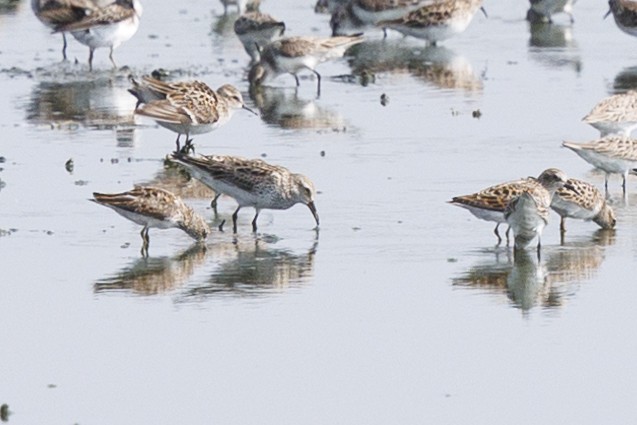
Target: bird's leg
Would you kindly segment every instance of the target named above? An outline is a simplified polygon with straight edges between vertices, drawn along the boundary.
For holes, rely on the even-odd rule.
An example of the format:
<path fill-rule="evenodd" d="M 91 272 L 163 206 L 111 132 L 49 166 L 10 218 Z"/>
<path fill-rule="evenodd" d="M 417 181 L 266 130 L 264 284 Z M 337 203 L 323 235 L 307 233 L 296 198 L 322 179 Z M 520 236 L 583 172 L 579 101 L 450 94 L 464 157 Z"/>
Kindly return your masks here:
<path fill-rule="evenodd" d="M 180 138 L 181 134 L 179 132 L 178 135 L 176 139 L 176 153 L 181 153 L 180 146 Z"/>
<path fill-rule="evenodd" d="M 384 41 L 387 37 L 387 29 L 384 27 L 382 28 L 383 32 L 383 39 Z"/>
<path fill-rule="evenodd" d="M 194 147 L 192 144 L 192 140 L 194 139 L 189 138 L 189 134 L 187 132 L 186 135 L 186 141 L 184 146 L 183 151 L 184 154 L 188 154 L 190 152 L 194 153 Z"/>
<path fill-rule="evenodd" d="M 63 39 L 63 47 L 62 51 L 63 55 L 63 61 L 66 61 L 67 59 L 66 51 L 67 47 L 67 41 L 65 33 L 64 32 L 62 33 Z"/>
<path fill-rule="evenodd" d="M 215 211 L 216 214 L 217 206 L 217 202 L 222 193 L 218 192 L 217 192 L 212 200 L 210 205 Z"/>
<path fill-rule="evenodd" d="M 500 223 L 497 223 L 495 229 L 494 228 L 494 233 L 496 236 L 498 240 L 496 247 L 500 245 L 502 240 L 498 231 L 498 230 Z"/>
<path fill-rule="evenodd" d="M 149 241 L 149 237 L 148 233 L 149 229 L 147 227 L 143 227 L 141 233 L 140 232 L 143 242 L 141 250 L 141 254 L 145 257 L 148 256 Z"/>
<path fill-rule="evenodd" d="M 537 258 L 539 262 L 541 259 L 541 239 L 539 235 L 538 236 L 537 253 Z"/>
<path fill-rule="evenodd" d="M 566 232 L 565 221 L 565 217 L 561 217 L 560 226 L 560 230 L 561 234 L 564 234 Z"/>
<path fill-rule="evenodd" d="M 506 241 L 507 241 L 506 245 L 509 246 L 510 242 L 510 238 L 509 237 L 511 228 L 512 227 L 508 226 L 506 232 Z"/>
<path fill-rule="evenodd" d="M 298 76 L 295 74 L 291 74 L 294 76 L 296 83 L 296 87 L 299 87 L 300 86 L 300 82 Z"/>
<path fill-rule="evenodd" d="M 117 69 L 117 66 L 114 60 L 113 56 L 113 52 L 114 50 L 112 46 L 110 48 L 109 58 L 112 64 L 114 69 Z"/>
<path fill-rule="evenodd" d="M 608 185 L 609 175 L 607 172 L 605 175 L 605 191 L 607 195 L 608 193 Z"/>
<path fill-rule="evenodd" d="M 257 220 L 260 211 L 257 209 L 256 208 L 256 213 L 252 222 L 252 224 L 253 232 L 256 233 L 257 231 Z"/>
<path fill-rule="evenodd" d="M 626 186 L 627 174 L 628 174 L 627 172 L 623 174 L 622 188 L 624 196 L 626 195 Z"/>
<path fill-rule="evenodd" d="M 232 216 L 233 222 L 233 233 L 237 233 L 237 223 L 238 213 L 241 207 L 240 205 L 235 211 Z"/>
<path fill-rule="evenodd" d="M 92 48 L 90 48 L 89 51 L 89 71 L 92 72 L 93 70 L 92 65 L 94 53 L 94 49 Z"/>
<path fill-rule="evenodd" d="M 312 69 L 311 69 L 313 73 L 317 76 L 318 81 L 317 86 L 317 98 L 320 97 L 321 89 L 321 76 L 316 70 Z"/>

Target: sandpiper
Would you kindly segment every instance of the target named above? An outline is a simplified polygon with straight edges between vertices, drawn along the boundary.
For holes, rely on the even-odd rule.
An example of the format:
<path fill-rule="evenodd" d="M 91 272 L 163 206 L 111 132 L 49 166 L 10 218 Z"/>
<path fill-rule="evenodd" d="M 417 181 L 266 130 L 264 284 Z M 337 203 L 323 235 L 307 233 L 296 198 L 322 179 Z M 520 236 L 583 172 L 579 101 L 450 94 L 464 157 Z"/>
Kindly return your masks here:
<path fill-rule="evenodd" d="M 565 222 L 566 218 L 573 218 L 594 222 L 604 229 L 611 229 L 615 227 L 616 221 L 615 215 L 613 210 L 602 193 L 596 187 L 589 183 L 578 179 L 571 178 L 566 181 L 563 187 L 559 188 L 552 197 L 551 208 L 561 216 L 560 229 L 562 234 L 566 232 Z"/>
<path fill-rule="evenodd" d="M 539 258 L 541 247 L 541 236 L 543 229 L 547 223 L 553 194 L 566 183 L 567 178 L 564 172 L 553 167 L 542 172 L 537 180 L 529 179 L 521 186 L 521 193 L 509 201 L 504 213 L 505 218 L 513 232 L 515 241 L 514 246 L 515 251 L 527 248 L 533 240 L 537 238 L 537 252 Z"/>
<path fill-rule="evenodd" d="M 277 40 L 267 45 L 261 52 L 261 60 L 251 68 L 249 75 L 250 85 L 260 85 L 277 76 L 284 73 L 290 73 L 295 77 L 297 88 L 300 84 L 297 74 L 302 70 L 306 69 L 311 71 L 318 77 L 317 94 L 320 95 L 321 83 L 321 76 L 315 69 L 318 64 L 328 60 L 342 57 L 348 48 L 363 41 L 363 37 L 359 34 L 356 35 L 326 38 L 304 37 L 290 37 Z"/>
<path fill-rule="evenodd" d="M 89 47 L 89 68 L 92 72 L 92 62 L 95 49 L 102 47 L 110 47 L 109 58 L 116 69 L 117 66 L 113 57 L 113 51 L 123 42 L 128 40 L 137 32 L 142 12 L 142 7 L 139 0 L 116 0 L 115 2 L 97 10 L 93 11 L 81 20 L 57 26 L 54 32 L 70 32 L 81 43 Z"/>
<path fill-rule="evenodd" d="M 181 198 L 165 190 L 157 188 L 136 186 L 133 190 L 121 193 L 112 194 L 94 193 L 92 201 L 110 208 L 119 214 L 135 223 L 143 226 L 141 233 L 143 243 L 141 251 L 144 256 L 148 255 L 149 239 L 149 228 L 155 228 L 165 229 L 172 228 L 181 229 L 194 239 L 202 242 L 210 233 L 210 228 L 203 218 L 190 207 L 185 204 Z"/>
<path fill-rule="evenodd" d="M 214 155 L 208 156 L 193 156 L 177 153 L 169 156 L 170 160 L 183 165 L 193 177 L 201 181 L 216 192 L 230 196 L 237 201 L 238 206 L 232 216 L 233 220 L 233 231 L 237 233 L 237 218 L 239 210 L 243 207 L 253 207 L 256 211 L 252 224 L 253 231 L 257 232 L 257 219 L 262 209 L 270 209 L 285 210 L 300 202 L 309 207 L 318 227 L 319 218 L 315 205 L 315 190 L 312 181 L 302 174 L 291 173 L 288 169 L 281 166 L 273 165 L 257 159 L 252 160 L 239 157 Z"/>
<path fill-rule="evenodd" d="M 608 194 L 608 181 L 610 174 L 621 174 L 623 178 L 622 188 L 625 195 L 626 191 L 626 182 L 627 176 L 631 170 L 637 166 L 637 139 L 633 139 L 625 136 L 608 136 L 590 142 L 581 144 L 565 141 L 563 142 L 563 146 L 569 148 L 586 161 L 605 172 L 605 189 Z"/>
<path fill-rule="evenodd" d="M 403 17 L 393 20 L 379 21 L 376 26 L 393 29 L 407 35 L 426 40 L 431 45 L 436 45 L 438 41 L 442 41 L 462 32 L 468 27 L 478 9 L 481 9 L 486 17 L 486 12 L 481 5 L 483 0 L 442 0 L 426 5 L 409 13 Z"/>
<path fill-rule="evenodd" d="M 604 17 L 605 18 L 612 12 L 616 24 L 621 31 L 633 36 L 637 36 L 637 2 L 626 0 L 609 0 L 609 10 Z"/>
<path fill-rule="evenodd" d="M 602 137 L 615 134 L 617 135 L 630 136 L 631 132 L 637 127 L 637 91 L 629 91 L 625 93 L 613 95 L 606 98 L 599 102 L 582 120 L 599 130 Z"/>
<path fill-rule="evenodd" d="M 466 209 L 476 217 L 483 220 L 497 222 L 494 233 L 498 239 L 498 245 L 502 242 L 498 229 L 500 224 L 506 223 L 506 219 L 504 215 L 505 210 L 510 201 L 523 193 L 524 187 L 530 184 L 535 184 L 542 176 L 541 174 L 539 178 L 530 177 L 523 179 L 515 180 L 488 187 L 476 193 L 454 197 L 449 203 Z M 509 228 L 506 233 L 507 241 L 507 246 L 509 242 Z"/>
<path fill-rule="evenodd" d="M 271 16 L 267 14 L 259 12 L 249 12 L 240 16 L 234 23 L 234 31 L 243 45 L 245 50 L 252 59 L 253 62 L 257 62 L 260 57 L 259 51 L 265 46 L 276 39 L 280 38 L 285 33 L 285 23 L 277 20 Z"/>
<path fill-rule="evenodd" d="M 332 14 L 330 21 L 333 36 L 340 35 L 347 35 L 349 30 L 355 30 L 360 31 L 361 27 L 372 26 L 382 21 L 398 19 L 426 4 L 431 4 L 434 0 L 351 0 L 350 2 L 337 8 Z M 386 38 L 386 29 L 383 28 L 384 34 Z"/>
<path fill-rule="evenodd" d="M 228 84 L 221 86 L 216 92 L 204 83 L 199 81 L 165 82 L 144 75 L 140 83 L 131 77 L 132 88 L 128 91 L 139 100 L 135 110 L 136 114 L 152 118 L 160 125 L 173 131 L 178 134 L 176 142 L 178 152 L 180 148 L 180 134 L 186 134 L 186 143 L 184 147 L 186 151 L 192 147 L 190 135 L 207 133 L 219 127 L 229 121 L 236 109 L 244 109 L 257 114 L 244 104 L 243 97 L 237 88 Z"/>
<path fill-rule="evenodd" d="M 521 193 L 521 187 L 527 179 L 522 179 L 488 187 L 476 193 L 454 197 L 449 203 L 466 209 L 476 217 L 483 220 L 497 222 L 494 232 L 498 240 L 498 246 L 502 240 L 498 230 L 500 224 L 507 222 L 504 216 L 504 211 L 510 200 Z M 508 228 L 506 233 L 507 241 L 507 246 L 509 241 L 509 230 Z"/>
<path fill-rule="evenodd" d="M 571 23 L 573 23 L 574 19 L 572 11 L 573 10 L 573 6 L 576 0 L 530 0 L 530 7 L 527 13 L 527 20 L 533 23 L 540 22 L 545 22 L 552 23 L 552 15 L 560 13 L 564 13 L 568 15 Z"/>
<path fill-rule="evenodd" d="M 38 19 L 48 27 L 53 29 L 80 21 L 89 14 L 98 10 L 98 6 L 91 0 L 31 0 L 31 6 L 34 13 Z M 66 34 L 62 31 L 63 43 L 63 47 L 62 51 L 64 60 L 67 59 L 66 51 L 67 45 Z"/>

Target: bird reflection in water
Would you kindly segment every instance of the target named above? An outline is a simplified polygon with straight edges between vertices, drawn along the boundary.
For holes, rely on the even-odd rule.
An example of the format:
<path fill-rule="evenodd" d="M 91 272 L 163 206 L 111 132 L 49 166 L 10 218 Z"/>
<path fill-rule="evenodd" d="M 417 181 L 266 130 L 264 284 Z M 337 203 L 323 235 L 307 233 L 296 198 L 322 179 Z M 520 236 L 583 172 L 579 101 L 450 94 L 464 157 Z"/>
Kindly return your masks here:
<path fill-rule="evenodd" d="M 572 27 L 568 25 L 563 25 L 541 22 L 529 24 L 530 31 L 529 48 L 530 57 L 541 65 L 551 69 L 558 69 L 563 68 L 572 69 L 578 74 L 581 72 L 582 64 L 577 43 L 573 38 Z"/>
<path fill-rule="evenodd" d="M 633 66 L 625 68 L 616 75 L 613 82 L 613 91 L 609 94 L 615 94 L 624 93 L 630 90 L 637 90 L 637 66 Z"/>
<path fill-rule="evenodd" d="M 604 259 L 604 246 L 614 244 L 614 230 L 598 229 L 589 240 L 572 242 L 559 247 L 549 247 L 539 262 L 533 250 L 521 250 L 513 257 L 508 250 L 496 250 L 496 260 L 484 261 L 473 266 L 459 277 L 451 279 L 453 287 L 477 289 L 490 294 L 505 294 L 513 306 L 526 312 L 537 306 L 541 306 L 546 309 L 553 309 L 563 306 L 566 300 L 574 295 L 578 284 L 593 279 Z"/>
<path fill-rule="evenodd" d="M 360 77 L 364 85 L 365 80 L 380 73 L 407 74 L 432 85 L 437 88 L 481 93 L 483 86 L 482 79 L 475 74 L 470 62 L 466 58 L 443 46 L 430 46 L 426 47 L 414 45 L 405 40 L 382 40 L 380 41 L 367 41 L 351 48 L 348 53 L 350 55 L 349 62 L 353 74 Z"/>
<path fill-rule="evenodd" d="M 94 293 L 123 292 L 138 295 L 151 296 L 171 292 L 184 285 L 198 267 L 204 263 L 207 255 L 207 249 L 205 245 L 196 243 L 190 248 L 175 257 L 143 257 L 135 260 L 114 275 L 98 281 L 94 284 Z"/>
<path fill-rule="evenodd" d="M 313 276 L 314 260 L 318 245 L 318 232 L 311 246 L 305 253 L 298 253 L 289 249 L 273 248 L 264 237 L 239 239 L 235 239 L 232 249 L 227 244 L 215 245 L 211 247 L 213 258 L 226 257 L 231 254 L 230 259 L 218 263 L 205 284 L 190 287 L 178 297 L 179 302 L 200 302 L 210 298 L 219 297 L 260 297 L 282 292 L 295 287 L 299 287 L 306 282 Z M 219 253 L 215 250 L 221 250 L 226 251 Z"/>
<path fill-rule="evenodd" d="M 327 109 L 318 105 L 314 99 L 305 99 L 299 98 L 297 90 L 293 89 L 261 86 L 250 89 L 250 96 L 259 110 L 261 119 L 268 124 L 285 129 L 331 129 L 340 130 L 346 127 L 345 119 L 338 112 Z"/>
<path fill-rule="evenodd" d="M 0 0 L 0 15 L 11 15 L 16 13 L 21 0 Z"/>
<path fill-rule="evenodd" d="M 127 81 L 116 82 L 106 78 L 98 79 L 90 81 L 81 81 L 61 82 L 43 81 L 35 85 L 26 108 L 26 118 L 29 123 L 63 129 L 72 130 L 80 126 L 95 130 L 115 129 L 118 133 L 118 140 L 129 144 L 134 134 L 134 118 L 132 112 L 134 108 L 134 101 L 126 91 Z"/>

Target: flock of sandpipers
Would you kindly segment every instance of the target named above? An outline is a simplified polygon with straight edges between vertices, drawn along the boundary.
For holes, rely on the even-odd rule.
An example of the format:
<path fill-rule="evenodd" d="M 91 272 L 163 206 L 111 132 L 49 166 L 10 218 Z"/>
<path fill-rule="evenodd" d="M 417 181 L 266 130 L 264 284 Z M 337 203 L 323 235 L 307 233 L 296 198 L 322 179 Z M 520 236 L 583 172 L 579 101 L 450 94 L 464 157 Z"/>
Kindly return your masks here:
<path fill-rule="evenodd" d="M 487 16 L 480 0 L 318 0 L 315 10 L 331 12 L 330 24 L 333 36 L 326 38 L 304 36 L 284 37 L 285 23 L 259 11 L 258 0 L 221 0 L 225 9 L 236 6 L 241 13 L 234 25 L 235 33 L 252 59 L 248 78 L 251 88 L 259 87 L 281 74 L 291 74 L 299 86 L 298 72 L 308 70 L 316 75 L 318 97 L 321 91 L 321 76 L 316 68 L 321 62 L 342 57 L 348 48 L 364 40 L 362 33 L 371 29 L 393 30 L 425 40 L 427 44 L 434 45 L 465 30 L 479 9 Z M 212 207 L 222 193 L 231 197 L 239 204 L 233 215 L 233 231 L 237 233 L 237 214 L 242 207 L 253 207 L 256 211 L 252 224 L 253 231 L 257 232 L 257 219 L 262 209 L 287 209 L 300 202 L 310 209 L 318 229 L 319 219 L 315 204 L 315 189 L 311 179 L 280 166 L 234 156 L 195 155 L 191 136 L 209 132 L 226 123 L 237 109 L 252 110 L 245 106 L 241 93 L 236 87 L 226 84 L 215 90 L 201 81 L 165 81 L 160 77 L 143 76 L 131 79 L 130 93 L 138 99 L 134 113 L 150 118 L 177 134 L 176 150 L 167 157 L 216 192 Z M 541 235 L 552 207 L 562 218 L 561 231 L 565 232 L 564 220 L 568 217 L 593 221 L 604 228 L 614 228 L 616 221 L 612 208 L 607 204 L 609 174 L 622 173 L 624 194 L 626 190 L 626 177 L 637 165 L 637 139 L 630 138 L 631 131 L 637 127 L 637 91 L 609 97 L 598 104 L 583 120 L 600 130 L 602 138 L 585 144 L 563 142 L 565 146 L 596 167 L 606 172 L 605 195 L 588 182 L 567 177 L 563 171 L 550 167 L 538 176 L 500 184 L 469 195 L 454 197 L 450 203 L 466 208 L 478 218 L 498 223 L 494 231 L 500 244 L 499 225 L 506 222 L 513 231 L 515 250 L 524 249 L 536 241 L 539 256 Z M 66 60 L 67 33 L 89 48 L 88 69 L 92 70 L 95 49 L 102 47 L 110 47 L 110 60 L 115 68 L 113 50 L 134 35 L 140 23 L 142 8 L 137 0 L 32 0 L 33 12 L 44 24 L 63 36 L 63 55 Z M 136 186 L 132 191 L 114 194 L 94 193 L 94 201 L 111 208 L 128 219 L 142 226 L 142 255 L 148 255 L 149 228 L 179 228 L 198 241 L 205 240 L 210 233 L 209 224 L 177 196 L 161 188 Z M 553 14 L 565 12 L 573 22 L 572 8 L 574 0 L 530 0 L 528 20 L 551 22 Z M 637 3 L 629 0 L 609 0 L 610 10 L 619 29 L 637 37 Z"/>

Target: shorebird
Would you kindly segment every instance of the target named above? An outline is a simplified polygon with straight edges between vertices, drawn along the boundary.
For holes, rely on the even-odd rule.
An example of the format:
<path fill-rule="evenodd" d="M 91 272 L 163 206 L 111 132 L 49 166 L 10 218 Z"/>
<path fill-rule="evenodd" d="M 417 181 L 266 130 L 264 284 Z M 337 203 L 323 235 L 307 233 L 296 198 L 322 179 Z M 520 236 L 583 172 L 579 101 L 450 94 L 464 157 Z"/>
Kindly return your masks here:
<path fill-rule="evenodd" d="M 589 124 L 600 131 L 601 137 L 614 134 L 617 135 L 630 136 L 631 132 L 637 127 L 637 91 L 630 91 L 625 93 L 613 95 L 603 99 L 582 119 L 585 123 Z"/>
<path fill-rule="evenodd" d="M 185 204 L 181 198 L 165 190 L 157 188 L 136 186 L 133 190 L 121 193 L 112 194 L 94 193 L 92 201 L 110 208 L 124 217 L 143 227 L 141 233 L 143 243 L 141 251 L 144 256 L 148 256 L 149 240 L 149 228 L 155 228 L 165 229 L 174 228 L 181 229 L 194 239 L 202 242 L 210 233 L 210 228 L 203 218 L 190 207 Z"/>
<path fill-rule="evenodd" d="M 128 40 L 137 32 L 142 12 L 142 7 L 139 0 L 116 0 L 115 2 L 91 12 L 81 20 L 57 26 L 53 32 L 70 32 L 81 43 L 89 47 L 89 68 L 92 72 L 92 63 L 95 49 L 102 47 L 110 47 L 109 57 L 115 69 L 117 66 L 113 57 L 113 51 L 123 42 Z"/>
<path fill-rule="evenodd" d="M 551 208 L 561 216 L 560 229 L 562 234 L 566 232 L 565 222 L 566 218 L 573 218 L 594 222 L 604 229 L 611 229 L 615 227 L 616 221 L 615 215 L 613 210 L 603 195 L 596 187 L 589 183 L 581 180 L 570 178 L 566 182 L 563 187 L 559 188 L 552 197 Z"/>
<path fill-rule="evenodd" d="M 505 218 L 514 233 L 514 252 L 526 248 L 537 238 L 537 253 L 539 259 L 541 247 L 541 234 L 548 220 L 552 197 L 555 192 L 566 183 L 567 178 L 564 172 L 554 168 L 550 168 L 541 173 L 537 180 L 528 179 L 521 187 L 521 193 L 509 201 L 504 213 Z"/>
<path fill-rule="evenodd" d="M 442 41 L 462 32 L 468 27 L 478 9 L 486 16 L 486 12 L 482 6 L 482 0 L 442 0 L 426 5 L 409 13 L 403 17 L 393 20 L 379 21 L 376 26 L 393 29 L 407 35 L 426 40 L 431 45 L 436 45 L 438 41 Z"/>
<path fill-rule="evenodd" d="M 342 57 L 348 48 L 363 41 L 363 37 L 359 34 L 356 35 L 326 38 L 304 37 L 290 37 L 277 40 L 262 48 L 260 61 L 251 68 L 249 75 L 250 85 L 257 86 L 281 74 L 290 73 L 295 77 L 297 88 L 300 84 L 297 74 L 304 69 L 311 70 L 317 77 L 317 95 L 320 96 L 321 84 L 321 76 L 315 69 L 317 65 L 328 60 Z"/>
<path fill-rule="evenodd" d="M 511 200 L 521 195 L 524 190 L 527 186 L 536 184 L 540 179 L 544 179 L 545 170 L 538 178 L 531 177 L 503 183 L 488 187 L 475 193 L 455 197 L 448 203 L 466 209 L 479 219 L 497 223 L 494 232 L 498 240 L 497 246 L 501 244 L 502 239 L 498 230 L 500 224 L 507 222 L 505 215 L 505 211 Z M 507 246 L 509 242 L 509 235 L 510 227 L 506 231 Z"/>
<path fill-rule="evenodd" d="M 637 36 L 637 3 L 629 0 L 609 0 L 609 10 L 604 17 L 605 18 L 612 13 L 616 24 L 621 31 L 633 36 Z"/>
<path fill-rule="evenodd" d="M 186 134 L 186 143 L 183 150 L 192 149 L 190 135 L 202 134 L 212 131 L 229 121 L 236 109 L 244 109 L 257 114 L 244 104 L 243 97 L 237 88 L 228 84 L 221 86 L 216 92 L 204 83 L 199 81 L 165 82 L 144 75 L 141 84 L 131 77 L 132 88 L 128 91 L 137 98 L 138 102 L 135 110 L 136 114 L 152 118 L 160 125 L 178 134 L 176 141 L 177 151 L 180 150 L 180 134 Z"/>
<path fill-rule="evenodd" d="M 359 32 L 362 28 L 373 26 L 382 21 L 400 19 L 408 13 L 419 8 L 427 4 L 431 4 L 435 0 L 352 0 L 347 3 L 336 8 L 332 13 L 330 21 L 333 36 L 342 35 L 347 35 L 349 31 L 353 30 Z M 383 27 L 384 36 L 386 37 L 386 29 Z"/>
<path fill-rule="evenodd" d="M 259 52 L 269 43 L 283 36 L 286 27 L 284 22 L 278 21 L 270 15 L 259 12 L 249 12 L 240 16 L 234 23 L 234 31 L 237 36 L 252 59 L 253 62 L 257 62 L 260 58 Z"/>
<path fill-rule="evenodd" d="M 627 176 L 631 170 L 637 166 L 637 140 L 623 136 L 606 136 L 606 137 L 580 144 L 572 142 L 564 141 L 562 145 L 572 150 L 582 158 L 589 163 L 605 172 L 605 189 L 608 194 L 608 181 L 610 174 L 621 174 L 623 178 L 622 187 L 624 195 L 626 192 L 626 182 Z"/>
<path fill-rule="evenodd" d="M 253 207 L 256 211 L 252 224 L 253 231 L 257 232 L 257 219 L 262 209 L 270 209 L 285 210 L 298 203 L 306 205 L 310 210 L 318 227 L 319 217 L 314 203 L 315 191 L 312 181 L 302 174 L 296 174 L 281 166 L 273 165 L 257 159 L 252 160 L 234 156 L 222 156 L 216 155 L 196 157 L 179 153 L 173 153 L 168 159 L 184 166 L 194 178 L 198 179 L 219 194 L 225 194 L 237 200 L 238 206 L 232 216 L 233 220 L 233 231 L 237 233 L 237 219 L 239 210 L 244 207 Z"/>
<path fill-rule="evenodd" d="M 98 6 L 91 0 L 31 0 L 31 7 L 36 17 L 49 28 L 54 29 L 80 21 L 89 14 L 98 10 Z M 66 33 L 62 31 L 63 43 L 63 60 L 67 59 L 66 51 L 67 45 Z"/>

